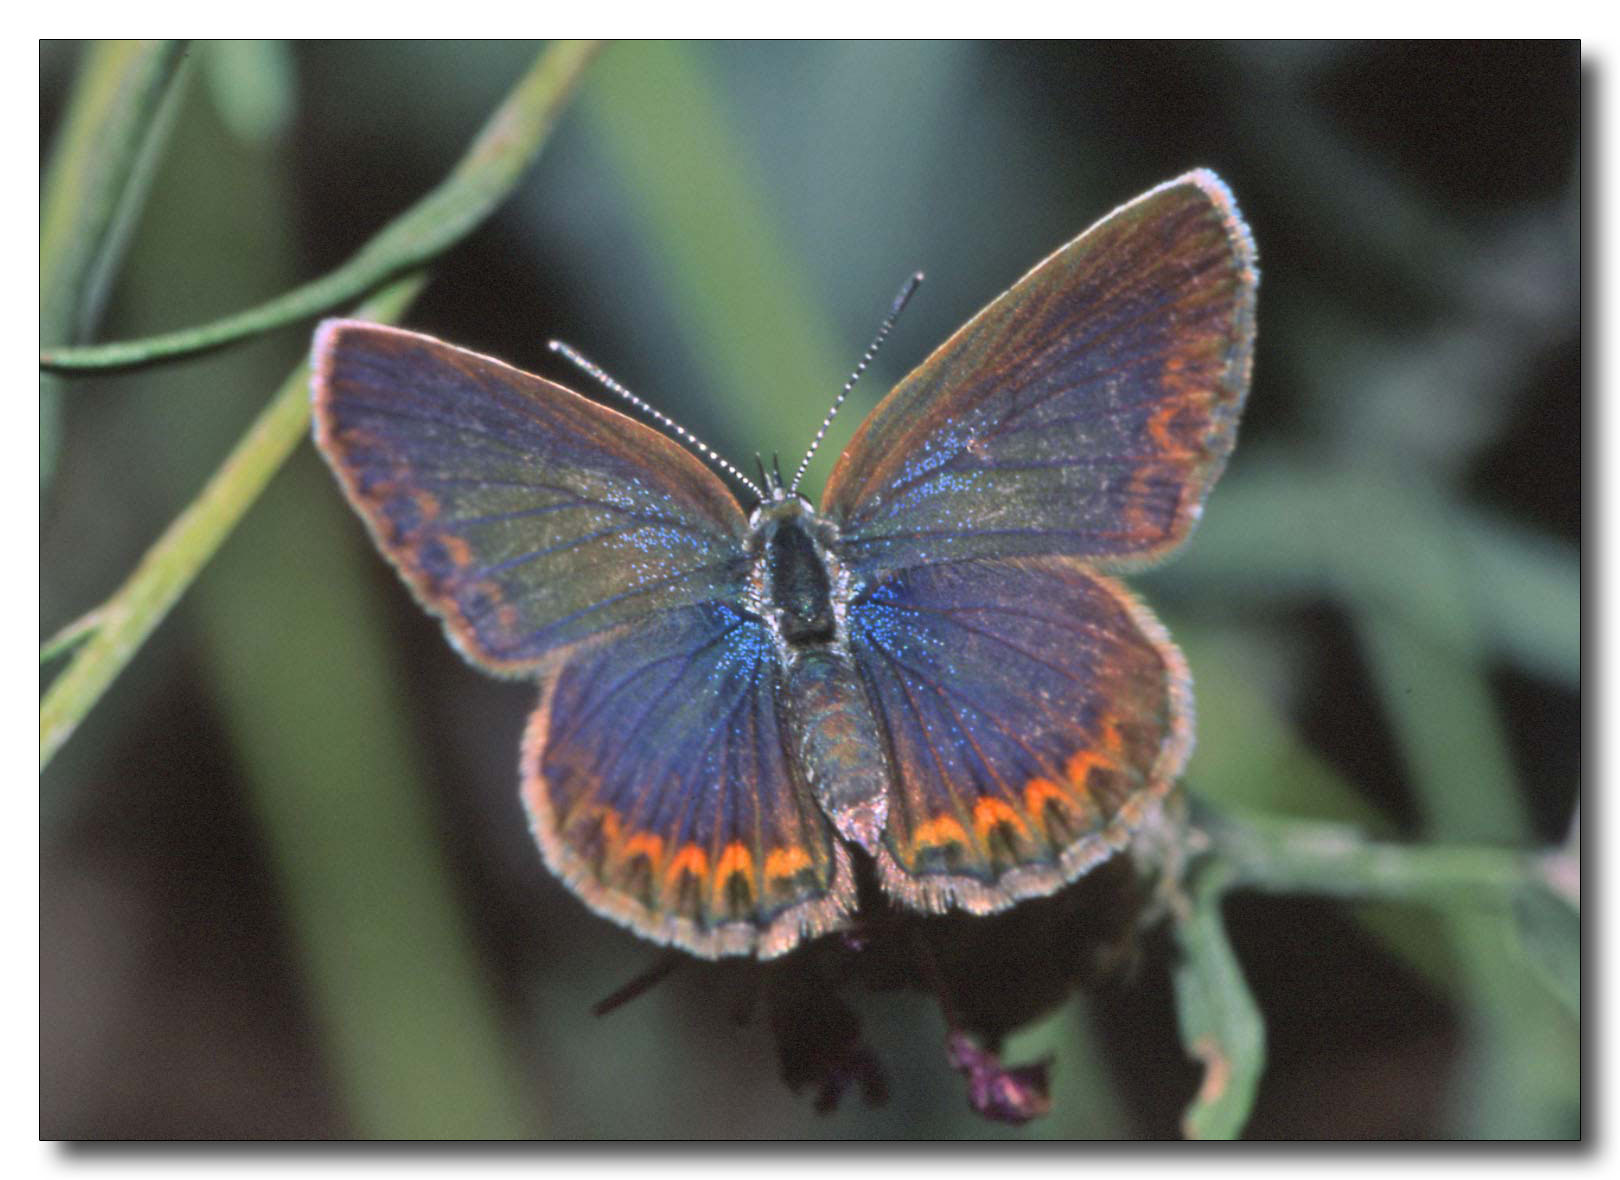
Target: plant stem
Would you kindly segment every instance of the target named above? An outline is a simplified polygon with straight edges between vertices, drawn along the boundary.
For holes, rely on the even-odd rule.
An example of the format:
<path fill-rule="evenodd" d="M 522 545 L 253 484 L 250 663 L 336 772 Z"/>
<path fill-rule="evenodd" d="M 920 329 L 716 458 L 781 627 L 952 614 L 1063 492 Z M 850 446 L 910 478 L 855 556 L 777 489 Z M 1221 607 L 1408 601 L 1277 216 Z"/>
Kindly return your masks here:
<path fill-rule="evenodd" d="M 1497 904 L 1505 902 L 1514 889 L 1542 879 L 1533 856 L 1516 850 L 1466 845 L 1401 845 L 1368 841 L 1356 829 L 1343 825 L 1273 820 L 1242 823 L 1225 818 L 1207 828 L 1218 854 L 1234 868 L 1233 886 L 1275 891 L 1373 899 L 1416 900 L 1438 904 Z"/>
<path fill-rule="evenodd" d="M 40 365 L 55 371 L 84 371 L 134 367 L 204 351 L 332 309 L 371 290 L 381 282 L 422 265 L 465 236 L 507 196 L 544 143 L 598 47 L 595 42 L 565 42 L 551 44 L 494 114 L 466 155 L 443 182 L 378 233 L 347 262 L 324 276 L 253 308 L 207 324 L 144 339 L 86 347 L 41 351 Z"/>
<path fill-rule="evenodd" d="M 1265 1025 L 1223 928 L 1220 900 L 1229 890 L 1245 888 L 1348 898 L 1412 901 L 1435 906 L 1456 921 L 1510 913 L 1513 905 L 1545 895 L 1578 912 L 1578 901 L 1562 883 L 1570 874 L 1563 850 L 1551 856 L 1482 845 L 1402 845 L 1370 841 L 1354 826 L 1266 817 L 1237 818 L 1201 804 L 1195 823 L 1209 839 L 1211 854 L 1193 870 L 1185 912 L 1178 918 L 1175 931 L 1180 954 L 1174 977 L 1183 1048 L 1204 1066 L 1204 1083 L 1184 1114 L 1183 1127 L 1189 1138 L 1232 1138 L 1240 1134 L 1253 1104 L 1264 1062 Z M 1578 940 L 1573 971 L 1549 972 L 1549 985 L 1559 987 L 1572 977 L 1578 995 Z"/>
<path fill-rule="evenodd" d="M 167 528 L 116 593 L 93 612 L 96 628 L 46 693 L 40 708 L 40 764 L 43 769 L 223 542 L 309 428 L 308 364 L 297 366 L 199 494 Z M 420 275 L 398 281 L 361 307 L 357 315 L 386 322 L 399 318 L 425 283 Z"/>
<path fill-rule="evenodd" d="M 1220 909 L 1222 897 L 1237 877 L 1232 863 L 1216 860 L 1207 865 L 1194 884 L 1189 911 L 1174 924 L 1180 955 L 1174 974 L 1177 1016 L 1182 1043 L 1189 1055 L 1201 1063 L 1205 1072 L 1200 1088 L 1182 1116 L 1183 1135 L 1197 1139 L 1237 1139 L 1251 1111 L 1265 1063 L 1265 1024 L 1225 931 Z"/>
<path fill-rule="evenodd" d="M 103 607 L 97 607 L 69 623 L 41 645 L 40 654 L 40 664 L 45 664 L 69 652 L 90 638 L 103 624 Z"/>

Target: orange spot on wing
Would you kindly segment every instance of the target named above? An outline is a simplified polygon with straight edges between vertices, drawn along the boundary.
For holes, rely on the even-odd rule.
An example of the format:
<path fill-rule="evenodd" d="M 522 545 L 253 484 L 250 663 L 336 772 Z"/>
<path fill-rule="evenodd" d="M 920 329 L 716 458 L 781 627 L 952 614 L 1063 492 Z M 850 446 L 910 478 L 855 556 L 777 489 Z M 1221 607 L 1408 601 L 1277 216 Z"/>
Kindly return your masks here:
<path fill-rule="evenodd" d="M 671 883 L 677 882 L 683 872 L 689 872 L 700 879 L 706 875 L 708 867 L 707 855 L 697 844 L 687 844 L 680 847 L 672 858 L 667 870 L 667 877 Z"/>
<path fill-rule="evenodd" d="M 645 855 L 655 866 L 661 858 L 663 849 L 663 839 L 656 834 L 649 832 L 635 832 L 625 843 L 623 851 L 623 859 L 627 861 L 638 855 Z"/>
<path fill-rule="evenodd" d="M 606 806 L 589 804 L 588 798 L 576 801 L 561 826 L 571 830 L 593 826 L 599 832 L 604 845 L 611 847 L 618 844 L 621 836 L 621 824 L 616 810 Z"/>
<path fill-rule="evenodd" d="M 1160 538 L 1166 529 L 1155 517 L 1154 507 L 1163 494 L 1155 485 L 1166 479 L 1165 465 L 1160 461 L 1143 462 L 1131 476 L 1124 494 L 1124 519 L 1120 536 L 1125 541 L 1139 543 Z"/>
<path fill-rule="evenodd" d="M 446 552 L 454 564 L 460 568 L 472 564 L 472 549 L 463 538 L 451 533 L 444 533 L 439 538 Z"/>
<path fill-rule="evenodd" d="M 1111 715 L 1103 718 L 1101 737 L 1103 746 L 1110 756 L 1116 759 L 1122 754 L 1124 747 L 1124 740 L 1118 729 L 1115 720 Z"/>
<path fill-rule="evenodd" d="M 767 857 L 765 870 L 767 878 L 772 879 L 791 878 L 805 869 L 811 867 L 811 859 L 803 848 L 796 846 L 774 848 Z"/>
<path fill-rule="evenodd" d="M 1041 816 L 1048 802 L 1055 799 L 1067 803 L 1067 793 L 1055 783 L 1047 779 L 1037 777 L 1028 780 L 1025 786 L 1025 800 L 1027 812 L 1037 818 Z"/>
<path fill-rule="evenodd" d="M 928 847 L 943 847 L 953 843 L 966 847 L 968 843 L 966 831 L 956 819 L 948 815 L 941 815 L 932 820 L 920 825 L 913 835 L 912 842 L 913 848 Z"/>
<path fill-rule="evenodd" d="M 1090 771 L 1094 769 L 1113 769 L 1114 761 L 1106 755 L 1092 749 L 1083 749 L 1070 756 L 1065 765 L 1065 774 L 1070 784 L 1081 793 L 1085 792 Z"/>
<path fill-rule="evenodd" d="M 1179 452 L 1182 448 L 1172 433 L 1172 425 L 1181 407 L 1178 402 L 1170 402 L 1154 412 L 1147 422 L 1148 432 L 1157 446 L 1168 452 Z"/>
<path fill-rule="evenodd" d="M 993 829 L 1000 824 L 1008 824 L 1017 830 L 1020 835 L 1027 835 L 1027 827 L 1021 817 L 1003 800 L 986 796 L 976 801 L 973 809 L 974 827 L 981 840 L 985 840 Z"/>
<path fill-rule="evenodd" d="M 746 897 L 752 897 L 756 891 L 753 875 L 752 855 L 743 843 L 735 841 L 723 848 L 716 865 L 713 881 L 713 899 L 716 910 L 722 910 L 726 907 L 733 881 L 740 875 L 742 879 Z"/>
<path fill-rule="evenodd" d="M 741 873 L 751 878 L 753 872 L 752 857 L 747 847 L 742 842 L 732 842 L 723 849 L 716 867 L 716 884 L 721 884 L 734 873 Z"/>

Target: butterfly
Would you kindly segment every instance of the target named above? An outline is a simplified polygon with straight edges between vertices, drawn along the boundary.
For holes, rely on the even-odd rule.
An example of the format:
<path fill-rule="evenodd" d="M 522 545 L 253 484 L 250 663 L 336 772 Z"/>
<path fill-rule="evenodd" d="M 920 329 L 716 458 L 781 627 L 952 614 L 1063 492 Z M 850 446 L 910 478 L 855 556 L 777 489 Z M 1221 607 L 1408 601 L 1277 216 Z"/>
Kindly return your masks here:
<path fill-rule="evenodd" d="M 546 864 L 592 909 L 650 939 L 705 957 L 774 956 L 853 921 L 857 871 L 871 873 L 892 904 L 912 911 L 990 913 L 1060 889 L 1124 847 L 1184 768 L 1191 749 L 1193 696 L 1186 663 L 1157 618 L 1113 576 L 1159 561 L 1186 539 L 1230 453 L 1251 376 L 1257 277 L 1254 242 L 1222 180 L 1202 169 L 1148 190 L 1055 252 L 954 334 L 873 408 L 836 464 L 819 506 L 770 475 L 747 510 L 718 475 L 667 435 L 543 378 L 421 334 L 357 321 L 325 321 L 315 334 L 312 387 L 315 441 L 379 548 L 466 659 L 495 675 L 538 679 L 542 691 L 521 745 L 521 796 Z"/>

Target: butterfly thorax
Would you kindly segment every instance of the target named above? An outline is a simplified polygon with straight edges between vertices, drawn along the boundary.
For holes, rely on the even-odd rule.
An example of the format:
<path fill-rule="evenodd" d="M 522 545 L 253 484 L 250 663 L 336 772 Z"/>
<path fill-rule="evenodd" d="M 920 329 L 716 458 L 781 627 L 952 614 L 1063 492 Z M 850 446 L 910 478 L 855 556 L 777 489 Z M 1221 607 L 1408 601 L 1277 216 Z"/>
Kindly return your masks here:
<path fill-rule="evenodd" d="M 782 492 L 781 497 L 761 505 L 753 515 L 748 550 L 754 562 L 752 589 L 756 609 L 770 624 L 786 659 L 792 661 L 803 651 L 840 640 L 849 587 L 836 551 L 837 530 L 796 495 Z"/>
<path fill-rule="evenodd" d="M 765 561 L 769 579 L 769 594 L 783 641 L 794 649 L 824 643 L 835 638 L 837 628 L 833 609 L 831 583 L 826 561 L 816 540 L 800 520 L 780 521 L 767 542 Z"/>
<path fill-rule="evenodd" d="M 781 661 L 778 697 L 790 740 L 790 756 L 799 775 L 809 784 L 820 807 L 845 839 L 873 852 L 886 822 L 890 772 L 874 715 L 851 654 L 846 626 L 847 610 L 855 588 L 838 552 L 836 527 L 793 493 L 781 493 L 755 510 L 748 549 L 754 563 L 751 589 L 756 611 L 771 627 Z"/>

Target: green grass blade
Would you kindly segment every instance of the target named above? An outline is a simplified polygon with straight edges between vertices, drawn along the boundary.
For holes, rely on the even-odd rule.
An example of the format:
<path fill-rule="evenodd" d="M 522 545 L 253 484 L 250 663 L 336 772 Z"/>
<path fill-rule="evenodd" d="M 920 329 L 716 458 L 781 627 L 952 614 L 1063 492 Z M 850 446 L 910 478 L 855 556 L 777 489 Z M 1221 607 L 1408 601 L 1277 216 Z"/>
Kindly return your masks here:
<path fill-rule="evenodd" d="M 134 217 L 168 120 L 162 117 L 168 96 L 174 94 L 184 43 L 173 41 L 105 41 L 86 47 L 73 96 L 52 150 L 41 188 L 40 224 L 39 343 L 42 350 L 72 343 L 89 325 L 98 292 L 115 266 L 121 232 Z M 49 483 L 59 446 L 60 382 L 51 375 L 41 374 L 40 484 Z"/>
<path fill-rule="evenodd" d="M 291 51 L 286 42 L 274 40 L 223 40 L 206 43 L 201 58 L 202 72 L 214 105 L 223 123 L 236 139 L 246 142 L 266 141 L 284 133 L 294 120 L 296 100 L 296 79 Z"/>

